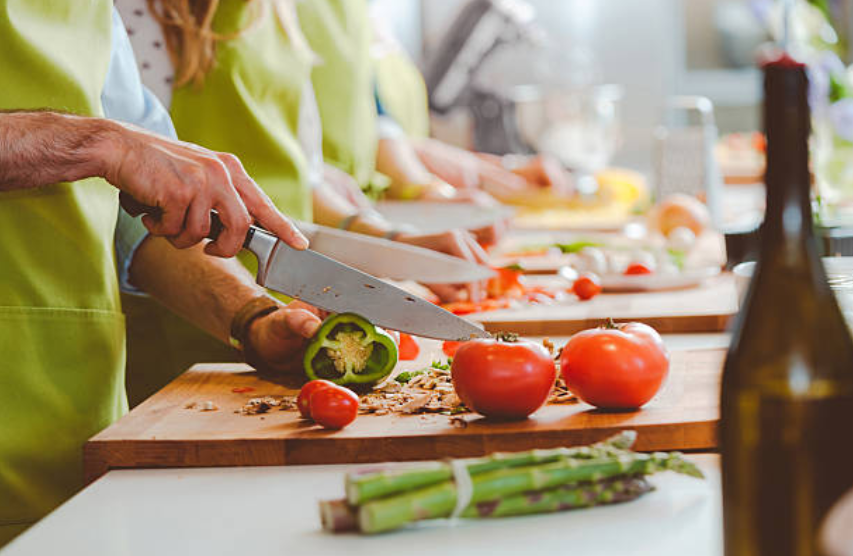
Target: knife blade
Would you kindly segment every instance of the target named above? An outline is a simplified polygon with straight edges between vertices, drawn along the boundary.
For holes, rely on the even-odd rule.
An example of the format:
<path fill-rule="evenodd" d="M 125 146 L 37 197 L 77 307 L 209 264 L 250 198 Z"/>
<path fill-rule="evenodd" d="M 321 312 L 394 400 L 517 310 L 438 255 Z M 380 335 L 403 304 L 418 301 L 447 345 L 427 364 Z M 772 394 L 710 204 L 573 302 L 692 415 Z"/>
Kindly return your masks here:
<path fill-rule="evenodd" d="M 490 337 L 489 333 L 476 324 L 459 317 L 426 300 L 310 249 L 300 250 L 293 249 L 273 235 L 259 228 L 251 226 L 243 245 L 258 258 L 257 284 L 285 294 L 331 312 L 352 312 L 360 315 L 379 326 L 424 337 L 446 340 L 467 340 L 473 337 Z M 208 237 L 215 240 L 224 227 L 214 212 Z"/>
<path fill-rule="evenodd" d="M 342 263 L 372 275 L 397 280 L 413 280 L 425 283 L 442 284 L 446 283 L 455 284 L 486 280 L 496 275 L 492 269 L 428 249 L 370 236 L 309 223 L 298 222 L 297 226 L 309 239 L 311 249 Z"/>

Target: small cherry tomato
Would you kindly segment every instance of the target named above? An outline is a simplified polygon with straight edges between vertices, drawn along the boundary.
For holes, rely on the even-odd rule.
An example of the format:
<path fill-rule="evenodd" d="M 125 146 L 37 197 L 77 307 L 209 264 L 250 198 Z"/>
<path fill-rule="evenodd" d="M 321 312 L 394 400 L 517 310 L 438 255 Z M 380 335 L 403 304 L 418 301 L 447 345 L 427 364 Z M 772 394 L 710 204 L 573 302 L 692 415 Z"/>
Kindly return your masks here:
<path fill-rule="evenodd" d="M 302 417 L 306 419 L 311 419 L 310 408 L 310 401 L 312 394 L 321 388 L 332 387 L 336 387 L 335 384 L 327 380 L 318 379 L 320 380 L 313 380 L 305 384 L 301 389 L 297 398 L 297 407 Z"/>
<path fill-rule="evenodd" d="M 601 293 L 602 287 L 600 278 L 595 274 L 591 272 L 584 272 L 575 281 L 571 289 L 580 300 L 588 300 Z"/>
<path fill-rule="evenodd" d="M 624 272 L 625 275 L 643 275 L 652 274 L 652 270 L 646 265 L 641 263 L 633 263 L 628 265 L 628 266 Z"/>
<path fill-rule="evenodd" d="M 454 356 L 461 345 L 465 343 L 461 341 L 444 341 L 442 345 L 442 350 L 445 355 L 449 357 L 454 357 Z"/>
<path fill-rule="evenodd" d="M 488 339 L 478 339 L 466 342 L 456 350 L 451 367 L 452 381 L 455 391 L 465 406 L 485 416 L 503 419 L 523 419 L 537 410 L 545 403 L 553 387 L 556 376 L 555 363 L 547 351 L 541 345 L 525 340 L 507 341 Z"/>
<path fill-rule="evenodd" d="M 325 428 L 338 429 L 345 427 L 356 419 L 359 406 L 359 400 L 355 393 L 344 387 L 333 385 L 333 387 L 317 388 L 310 397 L 310 413 L 313 420 Z"/>
<path fill-rule="evenodd" d="M 400 361 L 408 361 L 415 360 L 418 356 L 420 352 L 420 346 L 417 339 L 409 334 L 405 333 L 400 333 L 398 344 L 398 356 Z"/>
<path fill-rule="evenodd" d="M 587 330 L 574 335 L 563 349 L 560 358 L 560 369 L 568 389 L 584 401 L 597 407 L 623 409 L 640 407 L 649 401 L 659 390 L 668 373 L 669 365 L 669 355 L 659 334 L 651 327 L 637 322 Z"/>

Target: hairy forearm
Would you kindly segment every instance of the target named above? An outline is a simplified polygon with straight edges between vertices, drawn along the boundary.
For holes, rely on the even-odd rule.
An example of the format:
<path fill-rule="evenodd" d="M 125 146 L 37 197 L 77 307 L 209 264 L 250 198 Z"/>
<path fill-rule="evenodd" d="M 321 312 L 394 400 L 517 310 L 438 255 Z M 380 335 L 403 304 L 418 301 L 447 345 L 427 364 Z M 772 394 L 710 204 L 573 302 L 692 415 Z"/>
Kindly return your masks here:
<path fill-rule="evenodd" d="M 263 289 L 256 285 L 248 271 L 235 259 L 223 259 L 205 254 L 201 244 L 188 249 L 178 250 L 165 239 L 149 236 L 137 250 L 130 268 L 130 281 L 136 287 L 152 296 L 172 311 L 224 342 L 228 342 L 232 318 L 248 301 L 264 293 Z"/>
<path fill-rule="evenodd" d="M 103 155 L 103 145 L 117 134 L 118 125 L 106 119 L 83 117 L 52 112 L 0 111 L 0 191 L 31 188 L 64 181 L 72 181 L 105 174 L 106 162 Z"/>

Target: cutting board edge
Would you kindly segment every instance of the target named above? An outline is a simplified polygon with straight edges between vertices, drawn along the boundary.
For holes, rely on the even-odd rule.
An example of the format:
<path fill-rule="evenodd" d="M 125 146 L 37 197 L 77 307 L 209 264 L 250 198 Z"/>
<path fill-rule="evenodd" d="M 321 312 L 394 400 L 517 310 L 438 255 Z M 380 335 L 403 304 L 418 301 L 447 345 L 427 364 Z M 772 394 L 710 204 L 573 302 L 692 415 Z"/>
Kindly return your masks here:
<path fill-rule="evenodd" d="M 714 314 L 681 316 L 614 318 L 613 322 L 638 322 L 646 324 L 657 330 L 660 334 L 675 333 L 709 333 L 726 331 L 736 313 Z M 607 323 L 609 319 L 597 318 L 566 321 L 508 321 L 497 320 L 480 322 L 488 332 L 511 332 L 527 336 L 558 336 L 571 335 L 584 330 L 597 327 Z"/>
<path fill-rule="evenodd" d="M 95 437 L 83 446 L 84 484 L 92 483 L 112 469 L 218 467 L 379 463 L 391 461 L 407 461 L 428 460 L 446 457 L 465 457 L 480 456 L 499 451 L 519 451 L 537 448 L 549 448 L 593 443 L 623 430 L 638 431 L 637 451 L 689 450 L 712 450 L 716 448 L 718 419 L 693 421 L 680 426 L 680 442 L 672 443 L 672 426 L 659 424 L 609 427 L 592 429 L 568 429 L 547 431 L 534 436 L 525 431 L 495 433 L 485 432 L 465 435 L 373 438 L 338 438 L 202 439 L 190 441 L 168 440 L 99 440 Z M 393 456 L 389 457 L 390 449 L 378 450 L 375 443 L 394 442 Z M 207 453 L 215 453 L 217 458 L 205 458 Z"/>

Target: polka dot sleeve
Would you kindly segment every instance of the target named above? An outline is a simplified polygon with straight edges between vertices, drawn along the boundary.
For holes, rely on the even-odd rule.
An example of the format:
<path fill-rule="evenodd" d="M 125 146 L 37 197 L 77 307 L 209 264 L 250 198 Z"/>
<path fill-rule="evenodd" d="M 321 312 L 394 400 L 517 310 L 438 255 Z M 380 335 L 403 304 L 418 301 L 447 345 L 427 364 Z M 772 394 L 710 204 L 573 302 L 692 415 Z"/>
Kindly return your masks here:
<path fill-rule="evenodd" d="M 166 47 L 162 31 L 160 25 L 150 12 L 146 0 L 115 0 L 115 5 L 122 17 L 133 48 L 143 84 L 151 90 L 168 110 L 170 105 L 174 72 Z"/>

